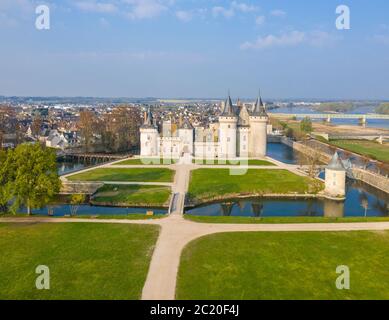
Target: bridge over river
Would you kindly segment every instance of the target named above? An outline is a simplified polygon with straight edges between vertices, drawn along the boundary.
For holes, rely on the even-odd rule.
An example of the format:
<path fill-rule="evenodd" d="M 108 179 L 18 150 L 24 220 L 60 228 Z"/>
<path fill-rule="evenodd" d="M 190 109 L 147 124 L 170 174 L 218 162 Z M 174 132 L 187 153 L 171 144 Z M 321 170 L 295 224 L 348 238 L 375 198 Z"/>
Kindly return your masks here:
<path fill-rule="evenodd" d="M 289 118 L 293 117 L 298 118 L 305 118 L 307 117 L 313 119 L 321 119 L 325 120 L 330 123 L 332 119 L 359 119 L 361 124 L 366 124 L 368 119 L 373 120 L 389 120 L 389 115 L 375 114 L 354 114 L 332 113 L 311 113 L 301 114 L 295 113 L 297 114 L 287 113 L 269 113 L 270 116 L 280 118 Z"/>

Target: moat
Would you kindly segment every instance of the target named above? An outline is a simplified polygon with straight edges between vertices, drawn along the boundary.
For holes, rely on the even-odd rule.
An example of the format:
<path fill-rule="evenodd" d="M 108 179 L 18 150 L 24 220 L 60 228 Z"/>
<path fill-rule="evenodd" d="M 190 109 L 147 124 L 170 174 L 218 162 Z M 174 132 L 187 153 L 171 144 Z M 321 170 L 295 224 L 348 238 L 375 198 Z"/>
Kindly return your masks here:
<path fill-rule="evenodd" d="M 236 216 L 259 217 L 277 217 L 281 216 L 288 217 L 309 216 L 316 217 L 384 217 L 389 216 L 389 196 L 385 193 L 366 184 L 358 181 L 349 180 L 347 186 L 347 193 L 345 202 L 335 202 L 330 200 L 320 199 L 270 199 L 262 198 L 224 201 L 208 204 L 193 208 L 188 208 L 185 214 L 199 216 Z M 94 206 L 86 204 L 80 206 L 77 215 L 82 216 L 100 216 L 104 215 L 123 216 L 134 214 L 146 214 L 147 211 L 153 211 L 154 214 L 167 214 L 167 209 L 155 208 L 138 208 L 132 207 L 126 208 Z M 277 143 L 268 143 L 268 155 L 273 158 L 279 161 L 290 164 L 296 164 L 301 156 L 291 148 L 283 144 Z M 50 213 L 55 216 L 65 216 L 70 214 L 70 206 L 67 204 L 60 204 L 47 207 L 41 209 L 33 210 L 33 214 L 46 215 Z M 75 171 L 86 167 L 95 165 L 94 163 L 72 162 L 58 162 L 59 173 L 63 174 Z"/>

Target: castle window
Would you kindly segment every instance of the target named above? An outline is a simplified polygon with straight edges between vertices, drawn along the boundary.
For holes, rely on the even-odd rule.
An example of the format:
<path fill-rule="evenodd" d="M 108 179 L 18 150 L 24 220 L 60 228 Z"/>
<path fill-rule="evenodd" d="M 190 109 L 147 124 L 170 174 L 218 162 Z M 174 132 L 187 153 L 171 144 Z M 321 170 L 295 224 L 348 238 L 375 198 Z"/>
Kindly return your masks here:
<path fill-rule="evenodd" d="M 228 142 L 230 142 L 230 138 L 228 136 L 227 141 Z"/>
<path fill-rule="evenodd" d="M 228 126 L 229 130 L 231 127 L 229 124 Z"/>

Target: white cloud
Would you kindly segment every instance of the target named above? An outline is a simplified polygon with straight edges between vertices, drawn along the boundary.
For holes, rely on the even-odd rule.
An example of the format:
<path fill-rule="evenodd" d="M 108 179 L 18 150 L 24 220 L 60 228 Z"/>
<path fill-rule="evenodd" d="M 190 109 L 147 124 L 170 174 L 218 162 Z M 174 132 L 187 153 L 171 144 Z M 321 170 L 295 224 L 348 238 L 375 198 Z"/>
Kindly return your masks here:
<path fill-rule="evenodd" d="M 180 10 L 182 11 L 177 11 L 176 13 L 176 17 L 180 20 L 184 22 L 188 22 L 192 20 L 193 16 L 192 12 L 186 11 Z"/>
<path fill-rule="evenodd" d="M 234 16 L 235 14 L 234 10 L 232 8 L 228 9 L 220 6 L 217 6 L 212 8 L 212 12 L 214 17 L 223 16 L 227 18 L 230 18 Z"/>
<path fill-rule="evenodd" d="M 216 6 L 212 8 L 212 13 L 214 17 L 217 17 L 222 16 L 226 18 L 230 18 L 234 16 L 235 16 L 236 12 L 247 13 L 255 12 L 255 11 L 259 10 L 259 7 L 236 1 L 232 1 L 230 7 L 228 8 L 229 7 Z"/>
<path fill-rule="evenodd" d="M 327 32 L 321 31 L 313 31 L 308 34 L 308 41 L 311 45 L 320 47 L 330 45 L 339 40 L 340 40 L 340 37 L 336 35 L 331 34 Z"/>
<path fill-rule="evenodd" d="M 255 22 L 257 23 L 255 24 L 259 26 L 264 24 L 266 19 L 265 16 L 261 15 L 263 16 L 257 16 Z"/>
<path fill-rule="evenodd" d="M 286 16 L 286 12 L 282 10 L 277 9 L 270 12 L 272 13 L 269 13 L 273 16 L 278 17 L 284 17 Z"/>
<path fill-rule="evenodd" d="M 116 12 L 118 8 L 114 4 L 106 2 L 86 1 L 79 1 L 75 3 L 75 6 L 81 10 L 85 11 L 103 13 L 112 13 Z"/>
<path fill-rule="evenodd" d="M 29 22 L 31 18 L 35 13 L 35 7 L 31 0 L 0 0 L 0 28 L 10 28 L 17 27 L 22 22 Z"/>
<path fill-rule="evenodd" d="M 297 45 L 305 41 L 305 33 L 297 31 L 291 31 L 293 32 L 283 34 L 279 36 L 270 35 L 263 37 L 258 37 L 256 41 L 252 42 L 246 42 L 241 45 L 241 50 L 256 49 L 264 49 L 272 47 L 293 46 Z"/>
<path fill-rule="evenodd" d="M 154 0 L 122 0 L 131 5 L 131 11 L 126 15 L 132 19 L 143 19 L 152 18 L 156 17 L 160 15 L 168 9 L 168 7 L 175 3 L 171 0 L 164 1 Z"/>
<path fill-rule="evenodd" d="M 338 37 L 323 31 L 314 31 L 308 32 L 294 31 L 289 32 L 278 35 L 268 35 L 263 37 L 259 37 L 253 42 L 245 42 L 239 47 L 243 50 L 259 50 L 266 49 L 274 47 L 291 47 L 303 44 L 307 44 L 313 46 L 322 46 L 329 45 L 340 39 Z"/>
<path fill-rule="evenodd" d="M 233 1 L 231 4 L 231 8 L 236 9 L 234 10 L 240 11 L 244 13 L 253 12 L 257 11 L 259 9 L 258 7 L 253 5 L 249 5 L 245 3 L 240 3 L 236 1 Z"/>

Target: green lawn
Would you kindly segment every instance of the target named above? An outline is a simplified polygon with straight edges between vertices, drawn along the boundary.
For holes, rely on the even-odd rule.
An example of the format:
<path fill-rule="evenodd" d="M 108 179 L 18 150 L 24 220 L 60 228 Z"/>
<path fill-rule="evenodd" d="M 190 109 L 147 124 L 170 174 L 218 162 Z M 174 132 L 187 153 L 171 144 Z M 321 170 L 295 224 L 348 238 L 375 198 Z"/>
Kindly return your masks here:
<path fill-rule="evenodd" d="M 231 198 L 243 195 L 281 194 L 288 194 L 297 193 L 301 194 L 308 193 L 317 193 L 323 186 L 321 182 L 309 178 L 296 175 L 286 170 L 262 170 L 251 169 L 244 175 L 230 175 L 230 169 L 199 169 L 192 172 L 189 190 L 189 197 L 193 203 L 198 203 L 226 198 Z"/>
<path fill-rule="evenodd" d="M 174 177 L 174 171 L 169 169 L 159 168 L 132 168 L 128 169 L 118 168 L 100 168 L 82 173 L 77 174 L 67 177 L 68 180 L 73 181 L 107 181 L 130 182 L 172 182 Z"/>
<path fill-rule="evenodd" d="M 274 164 L 268 161 L 264 160 L 243 160 L 239 162 L 229 160 L 224 162 L 226 163 L 220 162 L 219 164 L 219 160 L 216 160 L 209 163 L 208 162 L 207 160 L 195 160 L 194 158 L 193 163 L 203 165 L 240 165 L 245 166 L 243 165 L 256 166 L 274 166 Z"/>
<path fill-rule="evenodd" d="M 196 222 L 203 223 L 230 224 L 285 224 L 292 223 L 290 224 L 305 223 L 335 223 L 368 222 L 389 222 L 389 217 L 341 217 L 337 218 L 327 217 L 257 217 L 234 217 L 212 216 L 198 216 L 184 215 L 185 219 Z"/>
<path fill-rule="evenodd" d="M 362 155 L 369 157 L 373 159 L 388 163 L 389 163 L 389 145 L 387 144 L 380 145 L 379 143 L 373 141 L 357 140 L 331 140 L 329 143 L 336 146 L 356 153 Z"/>
<path fill-rule="evenodd" d="M 264 233 L 227 233 L 208 236 L 195 240 L 184 249 L 180 265 L 176 295 L 178 299 L 208 299 L 217 300 L 246 299 L 250 300 L 271 299 L 371 299 L 389 299 L 389 270 L 386 266 L 389 262 L 389 231 L 380 232 L 326 232 Z M 337 290 L 335 284 L 337 278 L 336 267 L 344 264 L 350 268 L 350 290 Z"/>
<path fill-rule="evenodd" d="M 145 159 L 135 158 L 137 159 L 131 159 L 122 161 L 114 164 L 115 165 L 167 165 L 174 164 L 179 161 L 177 160 L 179 159 L 165 159 L 167 160 L 161 159 L 152 158 L 154 159 L 143 158 Z"/>
<path fill-rule="evenodd" d="M 76 223 L 62 224 L 4 224 L 0 223 L 0 246 L 1 250 L 0 271 L 0 299 L 102 299 L 139 299 L 146 277 L 153 249 L 158 236 L 158 227 L 154 226 Z M 34 271 L 38 265 L 47 265 L 50 269 L 50 290 L 38 290 L 34 287 L 37 276 Z"/>
<path fill-rule="evenodd" d="M 91 203 L 103 203 L 108 205 L 131 206 L 137 205 L 138 206 L 155 206 L 157 207 L 168 206 L 171 191 L 170 187 L 156 186 L 128 185 L 105 185 L 97 191 L 97 193 Z"/>

